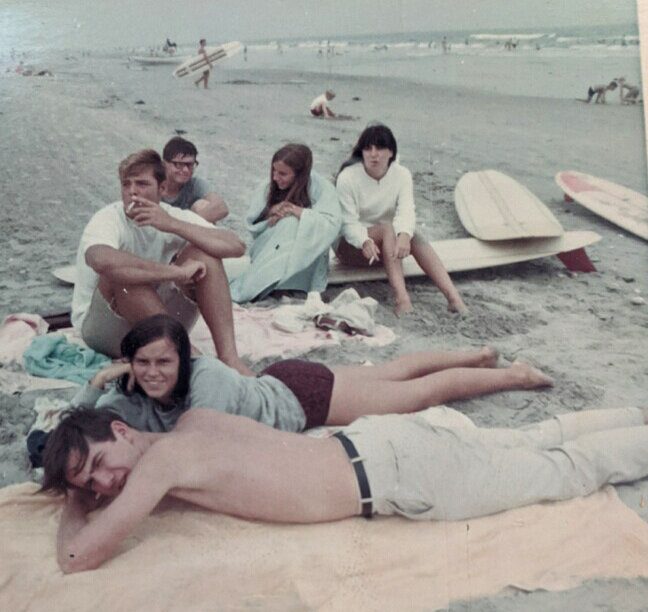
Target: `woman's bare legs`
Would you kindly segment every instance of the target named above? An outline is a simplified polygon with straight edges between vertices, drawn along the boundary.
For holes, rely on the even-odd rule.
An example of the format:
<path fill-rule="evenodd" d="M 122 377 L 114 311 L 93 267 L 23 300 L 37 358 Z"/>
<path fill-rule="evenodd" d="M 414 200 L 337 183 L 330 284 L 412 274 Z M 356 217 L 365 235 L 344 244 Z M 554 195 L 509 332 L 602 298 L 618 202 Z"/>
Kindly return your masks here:
<path fill-rule="evenodd" d="M 371 375 L 367 378 L 360 378 L 356 368 L 349 369 L 342 367 L 332 368 L 335 378 L 327 421 L 326 425 L 345 425 L 366 414 L 410 413 L 447 402 L 506 390 L 521 389 L 532 389 L 552 385 L 551 379 L 528 363 L 518 360 L 507 368 L 473 367 L 456 367 L 439 371 L 411 380 L 398 381 L 374 379 Z"/>
<path fill-rule="evenodd" d="M 396 236 L 392 224 L 387 222 L 368 227 L 368 234 L 378 246 L 381 252 L 381 257 L 384 268 L 393 293 L 394 311 L 396 315 L 399 315 L 411 311 L 413 307 L 405 285 L 405 280 L 403 271 L 402 260 L 395 257 L 396 247 Z"/>
<path fill-rule="evenodd" d="M 468 310 L 452 281 L 442 262 L 430 244 L 426 241 L 420 239 L 416 236 L 411 239 L 411 253 L 425 274 L 431 279 L 446 298 L 448 303 L 448 310 L 464 314 L 469 311 Z"/>
<path fill-rule="evenodd" d="M 392 224 L 388 222 L 384 222 L 368 227 L 368 235 L 377 245 L 381 254 L 381 262 L 384 268 L 393 293 L 394 312 L 398 315 L 411 311 L 413 307 L 406 287 L 403 269 L 402 260 L 395 256 L 397 240 Z M 411 254 L 428 277 L 432 280 L 448 301 L 449 310 L 465 314 L 468 310 L 440 259 L 428 242 L 415 236 L 410 242 Z M 369 265 L 361 251 L 347 244 L 342 249 L 338 250 L 338 255 L 343 262 L 352 265 Z"/>
<path fill-rule="evenodd" d="M 470 351 L 424 351 L 407 353 L 385 363 L 369 366 L 336 366 L 331 368 L 337 377 L 344 375 L 360 381 L 376 380 L 389 381 L 404 381 L 422 377 L 432 373 L 453 368 L 496 368 L 498 360 L 498 352 L 493 347 L 484 347 L 478 350 Z"/>

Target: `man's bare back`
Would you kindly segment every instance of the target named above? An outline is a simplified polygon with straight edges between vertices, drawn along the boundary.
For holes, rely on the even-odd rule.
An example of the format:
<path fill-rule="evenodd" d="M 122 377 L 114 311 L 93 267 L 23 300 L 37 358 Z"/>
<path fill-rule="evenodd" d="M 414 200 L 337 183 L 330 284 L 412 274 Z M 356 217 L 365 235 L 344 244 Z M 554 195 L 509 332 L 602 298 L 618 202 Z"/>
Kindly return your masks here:
<path fill-rule="evenodd" d="M 249 419 L 219 413 L 209 410 L 191 410 L 182 416 L 173 432 L 160 441 L 166 445 L 163 456 L 183 456 L 183 467 L 169 491 L 170 495 L 216 511 L 241 517 L 278 522 L 313 522 L 328 521 L 351 516 L 359 512 L 357 483 L 347 455 L 336 439 L 319 439 L 297 434 L 276 431 Z M 236 481 L 237 498 L 221 494 L 222 484 L 230 489 L 232 480 Z M 285 444 L 281 444 L 280 438 L 285 438 Z"/>
<path fill-rule="evenodd" d="M 138 432 L 117 419 L 109 423 L 114 439 L 102 441 L 88 440 L 88 454 L 84 460 L 78 449 L 70 451 L 66 458 L 65 479 L 69 488 L 59 530 L 57 560 L 65 573 L 95 568 L 115 554 L 121 541 L 168 495 L 220 512 L 240 517 L 277 522 L 318 522 L 335 520 L 355 515 L 360 511 L 357 481 L 345 451 L 337 440 L 312 438 L 298 434 L 277 431 L 249 419 L 205 409 L 193 409 L 182 416 L 173 432 L 165 434 Z M 111 501 L 91 523 L 86 516 L 102 498 Z"/>

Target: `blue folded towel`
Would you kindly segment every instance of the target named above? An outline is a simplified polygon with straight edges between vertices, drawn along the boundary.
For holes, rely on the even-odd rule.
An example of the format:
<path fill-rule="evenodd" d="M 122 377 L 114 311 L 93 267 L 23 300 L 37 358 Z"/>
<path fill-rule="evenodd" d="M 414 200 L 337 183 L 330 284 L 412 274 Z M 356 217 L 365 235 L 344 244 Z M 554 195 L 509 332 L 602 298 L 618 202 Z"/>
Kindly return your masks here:
<path fill-rule="evenodd" d="M 110 358 L 91 349 L 69 342 L 63 334 L 43 334 L 35 337 L 23 355 L 24 366 L 29 373 L 42 377 L 63 379 L 82 384 L 86 382 L 99 370 L 111 362 Z"/>

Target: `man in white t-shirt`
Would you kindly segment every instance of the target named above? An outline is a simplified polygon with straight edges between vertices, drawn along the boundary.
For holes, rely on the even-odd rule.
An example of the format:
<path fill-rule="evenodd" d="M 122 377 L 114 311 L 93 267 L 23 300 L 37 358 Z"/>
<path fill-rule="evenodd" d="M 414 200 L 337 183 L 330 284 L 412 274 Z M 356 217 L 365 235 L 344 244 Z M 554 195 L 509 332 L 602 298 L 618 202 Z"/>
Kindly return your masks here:
<path fill-rule="evenodd" d="M 77 253 L 77 276 L 72 303 L 72 322 L 90 347 L 112 357 L 120 357 L 120 341 L 136 321 L 157 313 L 167 313 L 181 321 L 189 331 L 200 311 L 212 335 L 218 356 L 222 361 L 242 373 L 253 374 L 238 356 L 234 337 L 232 307 L 227 277 L 222 264 L 222 258 L 241 256 L 245 250 L 243 242 L 232 232 L 217 228 L 192 211 L 179 209 L 161 202 L 161 185 L 165 177 L 165 170 L 158 152 L 148 149 L 129 155 L 119 166 L 122 199 L 97 211 L 84 229 Z"/>
<path fill-rule="evenodd" d="M 320 95 L 313 100 L 310 106 L 310 111 L 313 116 L 318 117 L 331 118 L 336 116 L 334 112 L 329 107 L 327 103 L 335 97 L 335 93 L 331 90 L 327 90 L 326 92 Z"/>

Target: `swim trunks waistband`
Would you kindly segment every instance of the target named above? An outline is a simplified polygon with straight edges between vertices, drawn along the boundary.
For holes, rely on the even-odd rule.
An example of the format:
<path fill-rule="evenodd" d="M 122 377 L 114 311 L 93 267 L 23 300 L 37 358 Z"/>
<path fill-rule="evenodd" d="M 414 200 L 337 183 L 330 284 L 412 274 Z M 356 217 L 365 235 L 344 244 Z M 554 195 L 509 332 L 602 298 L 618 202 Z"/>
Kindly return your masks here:
<path fill-rule="evenodd" d="M 332 435 L 339 440 L 348 456 L 354 469 L 358 483 L 360 492 L 361 510 L 361 515 L 367 519 L 371 519 L 373 514 L 373 508 L 370 487 L 364 466 L 362 460 L 353 442 L 341 432 L 337 432 Z"/>

